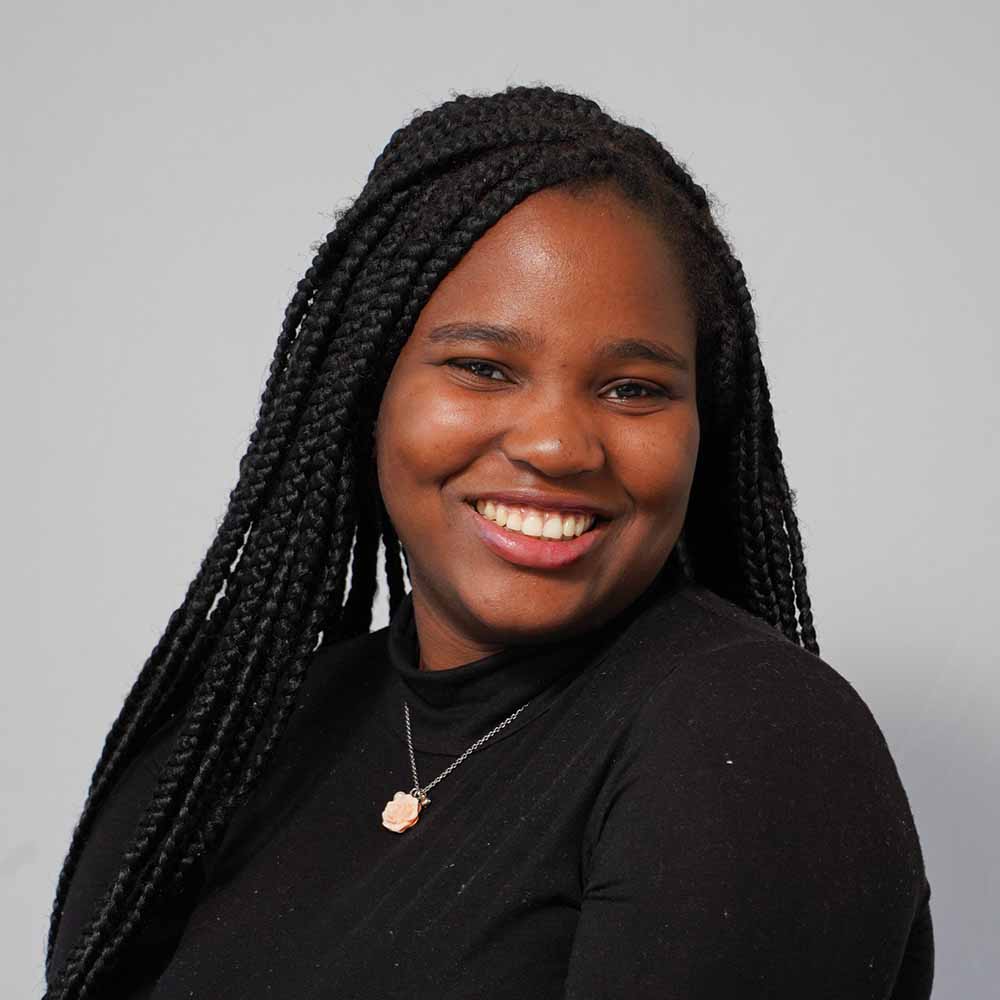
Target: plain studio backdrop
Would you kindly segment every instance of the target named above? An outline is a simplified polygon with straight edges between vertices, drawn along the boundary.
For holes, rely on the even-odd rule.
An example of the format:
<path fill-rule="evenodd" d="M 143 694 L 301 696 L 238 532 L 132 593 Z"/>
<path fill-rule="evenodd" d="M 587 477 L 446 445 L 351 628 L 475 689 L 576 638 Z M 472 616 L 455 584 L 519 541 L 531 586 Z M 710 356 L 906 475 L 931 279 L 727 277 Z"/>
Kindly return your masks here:
<path fill-rule="evenodd" d="M 337 209 L 355 196 L 388 136 L 414 114 L 461 92 L 491 92 L 512 83 L 543 83 L 579 91 L 660 138 L 720 201 L 721 220 L 748 272 L 788 475 L 797 496 L 822 655 L 858 689 L 881 724 L 912 803 L 931 884 L 937 951 L 936 997 L 987 997 L 996 980 L 998 692 L 996 645 L 998 539 L 997 264 L 997 9 L 994 4 L 866 3 L 438 3 L 431 8 L 373 3 L 62 3 L 8 6 L 2 38 L 3 198 L 4 608 L 7 613 L 0 726 L 3 997 L 41 996 L 45 932 L 57 876 L 107 729 L 198 567 L 220 521 L 252 428 L 284 307 Z M 386 596 L 380 592 L 374 628 L 386 624 Z"/>

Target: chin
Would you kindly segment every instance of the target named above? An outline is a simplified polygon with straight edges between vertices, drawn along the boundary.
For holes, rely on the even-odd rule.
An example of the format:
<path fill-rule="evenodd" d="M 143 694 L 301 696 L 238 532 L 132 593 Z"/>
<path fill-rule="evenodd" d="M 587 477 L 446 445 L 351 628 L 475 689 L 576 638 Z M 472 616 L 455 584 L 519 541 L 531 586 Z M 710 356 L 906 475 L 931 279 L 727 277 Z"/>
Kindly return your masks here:
<path fill-rule="evenodd" d="M 492 583 L 484 574 L 458 588 L 456 599 L 480 632 L 499 642 L 510 641 L 531 642 L 563 629 L 578 630 L 580 621 L 589 619 L 593 606 L 605 603 L 588 592 L 577 592 L 578 585 L 528 575 L 522 580 L 513 584 L 499 576 Z"/>

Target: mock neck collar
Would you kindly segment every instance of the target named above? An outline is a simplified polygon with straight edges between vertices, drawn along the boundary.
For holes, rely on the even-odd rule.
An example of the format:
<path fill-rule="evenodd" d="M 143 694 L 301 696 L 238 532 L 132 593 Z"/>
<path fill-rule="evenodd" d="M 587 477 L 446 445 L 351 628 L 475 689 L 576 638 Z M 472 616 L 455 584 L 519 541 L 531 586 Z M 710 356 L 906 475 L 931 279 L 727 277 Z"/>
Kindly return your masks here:
<path fill-rule="evenodd" d="M 408 703 L 414 748 L 425 752 L 458 755 L 524 704 L 516 719 L 491 738 L 490 743 L 507 738 L 543 712 L 564 687 L 589 665 L 602 658 L 629 624 L 660 594 L 661 586 L 652 587 L 601 627 L 561 640 L 511 647 L 456 667 L 432 671 L 420 670 L 420 650 L 413 609 L 412 591 L 406 594 L 390 620 L 386 639 L 391 678 L 385 721 L 405 741 L 403 702 Z M 660 582 L 668 588 L 676 585 L 683 574 L 669 567 Z"/>

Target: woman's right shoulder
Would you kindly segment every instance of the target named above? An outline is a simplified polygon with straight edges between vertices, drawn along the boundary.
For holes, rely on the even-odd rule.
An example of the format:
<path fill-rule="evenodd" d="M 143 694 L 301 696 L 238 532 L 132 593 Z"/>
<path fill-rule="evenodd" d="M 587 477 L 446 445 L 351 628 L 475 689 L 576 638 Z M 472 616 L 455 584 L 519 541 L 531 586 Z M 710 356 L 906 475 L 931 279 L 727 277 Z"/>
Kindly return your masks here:
<path fill-rule="evenodd" d="M 61 967 L 107 887 L 116 874 L 139 821 L 155 790 L 161 770 L 171 754 L 188 717 L 187 704 L 178 706 L 154 726 L 109 788 L 97 809 L 90 832 L 83 844 L 68 889 L 49 967 L 50 972 Z M 310 715 L 323 713 L 332 701 L 350 699 L 352 691 L 365 686 L 367 678 L 374 678 L 384 658 L 386 628 L 317 647 L 312 655 L 304 682 L 299 694 L 299 710 L 293 728 L 309 724 Z"/>

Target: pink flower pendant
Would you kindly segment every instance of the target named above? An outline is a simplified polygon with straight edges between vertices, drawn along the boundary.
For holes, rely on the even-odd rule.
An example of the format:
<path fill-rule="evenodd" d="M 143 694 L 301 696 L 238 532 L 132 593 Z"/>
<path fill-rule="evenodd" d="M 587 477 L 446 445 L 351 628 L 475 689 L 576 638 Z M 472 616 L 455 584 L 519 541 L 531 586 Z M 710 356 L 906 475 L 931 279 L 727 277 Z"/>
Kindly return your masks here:
<path fill-rule="evenodd" d="M 422 807 L 431 801 L 425 794 L 420 799 L 410 793 L 397 791 L 393 797 L 386 805 L 382 813 L 382 826 L 394 832 L 400 833 L 413 826 L 417 821 Z"/>

